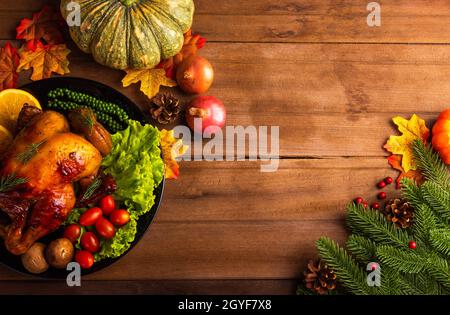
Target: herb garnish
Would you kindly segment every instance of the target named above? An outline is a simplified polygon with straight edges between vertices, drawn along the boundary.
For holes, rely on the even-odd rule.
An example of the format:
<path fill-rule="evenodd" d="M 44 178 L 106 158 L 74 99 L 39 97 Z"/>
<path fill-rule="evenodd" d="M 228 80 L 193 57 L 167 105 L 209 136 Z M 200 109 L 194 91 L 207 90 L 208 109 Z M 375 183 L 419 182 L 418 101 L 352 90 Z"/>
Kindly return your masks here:
<path fill-rule="evenodd" d="M 42 144 L 44 144 L 46 140 L 43 140 L 43 141 L 36 143 L 30 144 L 25 151 L 22 152 L 17 155 L 17 159 L 23 164 L 25 164 L 29 162 L 38 152 L 38 150 Z"/>
<path fill-rule="evenodd" d="M 13 173 L 8 175 L 0 177 L 0 192 L 5 192 L 10 190 L 14 188 L 19 185 L 26 183 L 28 180 L 25 178 L 17 177 L 15 173 Z"/>
<path fill-rule="evenodd" d="M 96 190 L 101 186 L 102 182 L 102 181 L 100 178 L 96 178 L 89 186 L 84 193 L 80 201 L 82 202 L 87 200 L 92 197 Z"/>

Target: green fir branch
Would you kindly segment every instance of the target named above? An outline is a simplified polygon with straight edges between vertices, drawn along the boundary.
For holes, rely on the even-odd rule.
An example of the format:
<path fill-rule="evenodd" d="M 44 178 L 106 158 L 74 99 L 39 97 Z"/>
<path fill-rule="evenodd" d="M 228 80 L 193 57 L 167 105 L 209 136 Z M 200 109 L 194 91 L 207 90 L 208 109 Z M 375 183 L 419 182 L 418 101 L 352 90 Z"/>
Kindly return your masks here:
<path fill-rule="evenodd" d="M 339 281 L 347 287 L 352 293 L 364 295 L 373 294 L 372 289 L 367 285 L 366 274 L 356 263 L 348 253 L 335 242 L 325 237 L 321 237 L 316 243 L 317 248 L 320 256 L 327 264 L 332 269 L 333 269 L 337 276 Z"/>
<path fill-rule="evenodd" d="M 387 245 L 381 245 L 376 248 L 377 256 L 383 264 L 390 268 L 403 272 L 411 274 L 416 274 L 424 270 L 427 266 L 427 260 L 411 250 L 400 249 L 393 246 Z"/>
<path fill-rule="evenodd" d="M 437 153 L 433 151 L 431 145 L 423 143 L 420 139 L 413 142 L 413 151 L 416 163 L 425 176 L 426 180 L 431 180 L 437 183 L 443 187 L 448 188 L 450 182 L 448 170 L 446 166 L 442 161 Z"/>
<path fill-rule="evenodd" d="M 423 203 L 419 205 L 414 209 L 414 219 L 412 227 L 412 231 L 415 239 L 420 241 L 427 246 L 431 246 L 429 238 L 430 231 L 436 228 L 438 219 L 434 213 L 428 205 Z"/>
<path fill-rule="evenodd" d="M 431 252 L 426 254 L 428 255 L 427 262 L 428 260 L 427 268 L 428 272 L 441 284 L 448 289 L 450 289 L 450 272 L 448 260 L 442 258 L 436 254 Z"/>
<path fill-rule="evenodd" d="M 376 253 L 376 243 L 365 237 L 358 235 L 350 235 L 346 245 L 348 249 L 356 259 L 366 263 L 372 262 L 375 257 Z"/>
<path fill-rule="evenodd" d="M 429 232 L 429 237 L 431 245 L 438 251 L 443 254 L 450 257 L 450 230 L 448 229 L 431 229 Z"/>
<path fill-rule="evenodd" d="M 448 188 L 444 188 L 438 184 L 432 181 L 428 181 L 421 186 L 422 195 L 426 201 L 441 219 L 442 223 L 447 224 L 450 219 L 450 193 Z"/>
<path fill-rule="evenodd" d="M 26 183 L 29 179 L 19 177 L 14 173 L 0 177 L 0 192 L 5 192 L 9 191 L 22 184 Z"/>
<path fill-rule="evenodd" d="M 422 204 L 423 204 L 424 201 L 420 187 L 416 185 L 417 184 L 410 179 L 408 178 L 403 178 L 401 182 L 402 191 L 403 195 L 411 204 L 413 208 L 415 208 Z"/>
<path fill-rule="evenodd" d="M 363 235 L 376 242 L 393 245 L 397 247 L 404 247 L 408 245 L 409 239 L 407 232 L 396 227 L 392 222 L 388 222 L 383 214 L 377 211 L 369 210 L 364 209 L 362 205 L 357 205 L 353 203 L 348 206 L 348 214 L 347 221 L 348 225 L 354 233 Z"/>
<path fill-rule="evenodd" d="M 402 289 L 405 294 L 416 295 L 435 295 L 442 294 L 441 287 L 438 282 L 434 281 L 430 274 L 426 272 L 422 272 L 417 274 L 402 274 L 397 272 L 401 277 L 401 283 Z"/>

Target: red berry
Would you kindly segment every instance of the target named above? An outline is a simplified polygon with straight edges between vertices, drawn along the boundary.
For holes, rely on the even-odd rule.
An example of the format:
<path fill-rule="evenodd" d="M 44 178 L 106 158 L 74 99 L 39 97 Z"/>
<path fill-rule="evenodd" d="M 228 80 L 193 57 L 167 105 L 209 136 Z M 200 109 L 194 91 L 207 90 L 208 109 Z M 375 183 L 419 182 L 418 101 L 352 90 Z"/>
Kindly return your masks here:
<path fill-rule="evenodd" d="M 356 197 L 358 198 L 354 198 L 356 199 L 354 200 L 356 204 L 361 204 L 363 202 L 363 198 L 359 197 Z"/>
<path fill-rule="evenodd" d="M 378 183 L 377 186 L 377 187 L 381 189 L 385 187 L 386 185 L 387 184 L 383 181 L 382 181 Z"/>
<path fill-rule="evenodd" d="M 368 203 L 364 201 L 363 203 L 363 207 L 366 208 L 367 208 L 368 204 Z"/>
<path fill-rule="evenodd" d="M 385 192 L 381 192 L 377 195 L 378 199 L 386 199 L 387 196 Z"/>
<path fill-rule="evenodd" d="M 412 249 L 416 249 L 417 244 L 416 243 L 415 241 L 410 241 L 409 244 L 409 248 Z"/>
<path fill-rule="evenodd" d="M 371 205 L 372 209 L 378 210 L 380 207 L 379 203 L 375 202 Z"/>
<path fill-rule="evenodd" d="M 389 185 L 389 184 L 393 183 L 393 179 L 390 177 L 386 177 L 384 180 L 385 183 Z"/>

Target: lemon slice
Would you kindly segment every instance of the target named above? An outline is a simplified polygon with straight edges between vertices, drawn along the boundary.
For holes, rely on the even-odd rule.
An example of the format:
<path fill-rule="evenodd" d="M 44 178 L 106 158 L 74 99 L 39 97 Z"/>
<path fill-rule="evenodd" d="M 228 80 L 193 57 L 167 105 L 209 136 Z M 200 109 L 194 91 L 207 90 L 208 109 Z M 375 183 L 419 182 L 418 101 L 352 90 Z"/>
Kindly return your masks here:
<path fill-rule="evenodd" d="M 25 104 L 36 107 L 42 109 L 38 101 L 34 96 L 27 92 L 23 90 L 15 89 L 8 89 L 0 92 L 0 125 L 7 129 L 10 133 L 14 133 L 16 126 L 18 117 L 21 110 Z"/>
<path fill-rule="evenodd" d="M 0 126 L 0 155 L 6 151 L 9 146 L 12 142 L 13 141 L 13 137 L 12 133 L 7 130 L 9 129 L 7 129 L 1 125 Z"/>

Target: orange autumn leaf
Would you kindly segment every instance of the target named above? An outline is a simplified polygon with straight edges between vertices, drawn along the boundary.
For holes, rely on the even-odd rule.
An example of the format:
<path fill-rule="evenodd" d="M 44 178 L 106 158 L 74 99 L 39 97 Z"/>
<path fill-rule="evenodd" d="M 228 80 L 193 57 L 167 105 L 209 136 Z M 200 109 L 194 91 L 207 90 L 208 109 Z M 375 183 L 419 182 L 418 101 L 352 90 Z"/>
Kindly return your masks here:
<path fill-rule="evenodd" d="M 4 48 L 0 48 L 0 91 L 10 88 L 15 88 L 17 84 L 18 76 L 17 71 L 16 71 L 19 64 L 19 57 L 16 48 L 12 47 L 8 41 Z"/>
<path fill-rule="evenodd" d="M 17 72 L 18 72 L 32 68 L 33 72 L 31 78 L 34 81 L 50 77 L 54 73 L 62 75 L 70 72 L 68 67 L 69 63 L 67 57 L 70 51 L 65 44 L 55 45 L 44 45 L 38 41 L 29 41 L 25 48 L 21 49 L 20 54 L 20 63 Z"/>
<path fill-rule="evenodd" d="M 186 153 L 189 147 L 183 144 L 181 139 L 176 139 L 174 136 L 174 130 L 169 131 L 164 129 L 160 131 L 161 146 L 163 153 L 164 161 L 166 168 L 165 175 L 166 179 L 177 179 L 179 176 L 179 166 L 176 159 Z"/>
<path fill-rule="evenodd" d="M 405 172 L 401 165 L 402 156 L 398 155 L 392 155 L 387 158 L 389 163 L 393 169 L 395 169 L 401 172 L 397 179 L 396 180 L 396 185 L 397 189 L 401 188 L 401 181 L 403 178 L 407 178 L 411 179 L 417 183 L 419 185 L 421 185 L 425 180 L 425 179 L 422 173 L 418 170 L 411 170 L 407 172 Z"/>
<path fill-rule="evenodd" d="M 27 41 L 34 40 L 39 40 L 43 39 L 47 44 L 61 44 L 63 41 L 63 36 L 61 32 L 62 19 L 58 11 L 53 7 L 49 6 L 45 6 L 40 12 L 34 13 L 31 19 L 25 18 L 21 20 L 20 24 L 16 29 L 17 34 L 15 39 L 23 39 Z"/>
<path fill-rule="evenodd" d="M 413 159 L 412 145 L 415 140 L 419 139 L 425 142 L 429 139 L 430 132 L 425 123 L 425 121 L 414 114 L 409 121 L 401 117 L 394 117 L 393 121 L 402 135 L 398 136 L 390 136 L 384 147 L 385 149 L 393 154 L 402 156 L 401 166 L 406 174 L 411 170 L 416 170 L 417 168 Z"/>

